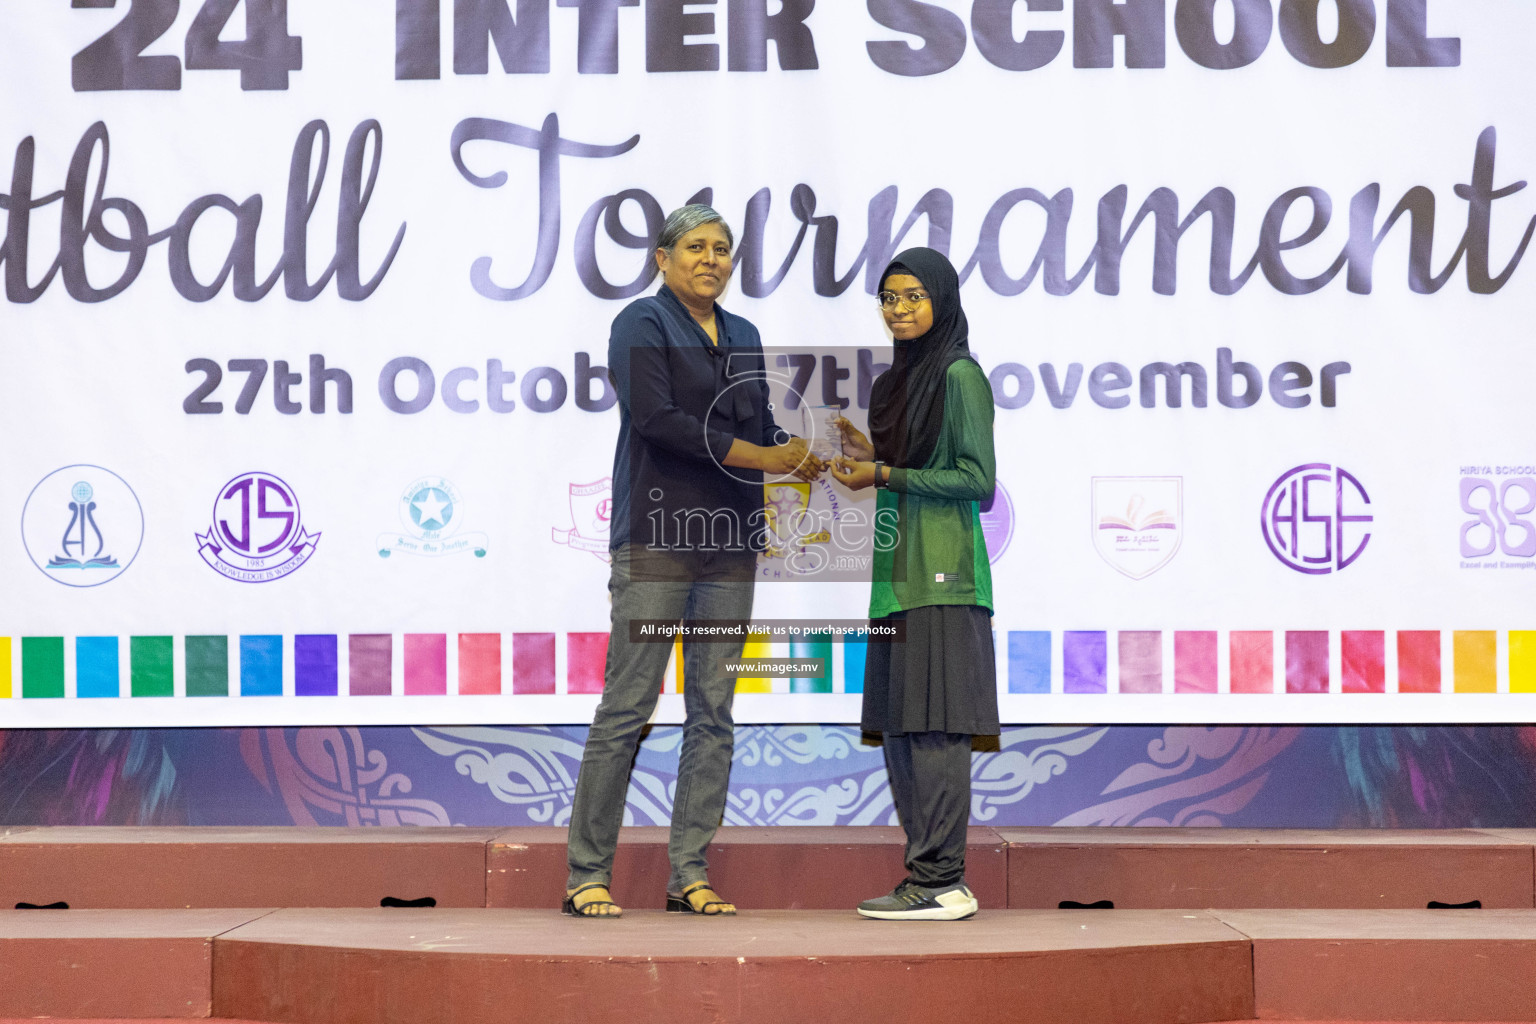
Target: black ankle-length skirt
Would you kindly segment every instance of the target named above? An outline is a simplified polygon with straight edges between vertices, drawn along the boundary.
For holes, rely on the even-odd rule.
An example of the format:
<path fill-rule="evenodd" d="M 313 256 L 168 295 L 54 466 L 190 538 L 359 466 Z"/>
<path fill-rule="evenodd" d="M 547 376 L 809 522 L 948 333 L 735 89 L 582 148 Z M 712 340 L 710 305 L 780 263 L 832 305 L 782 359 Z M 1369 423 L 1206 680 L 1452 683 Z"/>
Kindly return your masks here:
<path fill-rule="evenodd" d="M 986 608 L 974 605 L 923 606 L 870 622 L 874 626 L 905 618 L 906 630 L 904 643 L 871 639 L 867 646 L 861 726 L 865 731 L 886 733 L 941 732 L 975 735 L 996 735 L 1000 732 L 991 613 Z"/>

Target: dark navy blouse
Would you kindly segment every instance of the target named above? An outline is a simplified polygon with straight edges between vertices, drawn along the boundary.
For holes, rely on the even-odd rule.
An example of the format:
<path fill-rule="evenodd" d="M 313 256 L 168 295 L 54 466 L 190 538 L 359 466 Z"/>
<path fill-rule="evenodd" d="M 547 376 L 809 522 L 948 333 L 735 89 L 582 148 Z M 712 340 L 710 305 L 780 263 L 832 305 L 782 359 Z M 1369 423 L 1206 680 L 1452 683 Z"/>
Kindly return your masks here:
<path fill-rule="evenodd" d="M 764 500 L 761 471 L 726 467 L 723 462 L 735 438 L 768 447 L 788 439 L 773 419 L 759 332 L 750 322 L 715 305 L 717 346 L 665 284 L 656 294 L 633 301 L 614 318 L 609 343 L 609 366 L 618 399 L 620 426 L 614 461 L 611 549 L 627 543 L 681 550 L 761 550 Z"/>

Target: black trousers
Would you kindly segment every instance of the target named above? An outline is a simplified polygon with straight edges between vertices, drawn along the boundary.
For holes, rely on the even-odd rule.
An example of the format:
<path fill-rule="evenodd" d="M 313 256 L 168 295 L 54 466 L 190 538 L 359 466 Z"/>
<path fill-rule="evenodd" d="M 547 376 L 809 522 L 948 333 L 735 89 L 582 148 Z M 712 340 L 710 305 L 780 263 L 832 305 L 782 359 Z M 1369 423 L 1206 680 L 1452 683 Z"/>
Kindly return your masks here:
<path fill-rule="evenodd" d="M 909 880 L 928 888 L 946 887 L 963 881 L 971 789 L 971 735 L 938 732 L 885 734 L 883 744 L 889 782 L 898 816 L 907 837 L 905 859 Z"/>

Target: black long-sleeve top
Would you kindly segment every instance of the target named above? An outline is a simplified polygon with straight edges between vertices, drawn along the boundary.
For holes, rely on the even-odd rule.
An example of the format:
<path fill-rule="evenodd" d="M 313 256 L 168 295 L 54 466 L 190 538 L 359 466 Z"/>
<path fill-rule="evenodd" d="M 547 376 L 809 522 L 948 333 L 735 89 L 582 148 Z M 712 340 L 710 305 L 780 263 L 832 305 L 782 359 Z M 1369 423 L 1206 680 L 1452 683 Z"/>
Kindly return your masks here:
<path fill-rule="evenodd" d="M 718 345 L 713 343 L 679 300 L 664 284 L 656 294 L 632 301 L 614 318 L 609 341 L 609 365 L 618 397 L 620 424 L 614 462 L 611 549 L 625 543 L 693 550 L 762 549 L 763 492 L 761 471 L 723 466 L 734 438 L 769 447 L 787 439 L 773 419 L 759 332 L 750 322 L 715 305 Z"/>

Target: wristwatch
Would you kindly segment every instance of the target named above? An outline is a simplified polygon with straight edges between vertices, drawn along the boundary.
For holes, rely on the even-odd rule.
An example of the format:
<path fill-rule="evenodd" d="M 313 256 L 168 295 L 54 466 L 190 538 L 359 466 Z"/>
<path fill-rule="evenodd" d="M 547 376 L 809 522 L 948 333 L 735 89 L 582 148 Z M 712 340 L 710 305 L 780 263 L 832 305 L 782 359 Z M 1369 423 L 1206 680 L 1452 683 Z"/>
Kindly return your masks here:
<path fill-rule="evenodd" d="M 876 489 L 886 489 L 888 480 L 882 476 L 882 470 L 886 468 L 885 463 L 878 460 L 874 462 L 874 485 Z"/>

